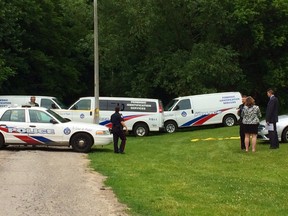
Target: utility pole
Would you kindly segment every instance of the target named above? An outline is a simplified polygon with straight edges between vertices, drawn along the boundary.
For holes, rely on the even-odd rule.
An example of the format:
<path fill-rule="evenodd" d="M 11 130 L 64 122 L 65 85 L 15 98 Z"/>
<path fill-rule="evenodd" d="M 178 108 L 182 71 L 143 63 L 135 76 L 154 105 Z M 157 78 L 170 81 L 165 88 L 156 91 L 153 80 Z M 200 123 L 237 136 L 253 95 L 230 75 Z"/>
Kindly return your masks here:
<path fill-rule="evenodd" d="M 97 0 L 94 0 L 94 92 L 95 102 L 94 119 L 93 123 L 99 124 L 99 62 L 98 43 L 98 23 L 97 4 Z"/>

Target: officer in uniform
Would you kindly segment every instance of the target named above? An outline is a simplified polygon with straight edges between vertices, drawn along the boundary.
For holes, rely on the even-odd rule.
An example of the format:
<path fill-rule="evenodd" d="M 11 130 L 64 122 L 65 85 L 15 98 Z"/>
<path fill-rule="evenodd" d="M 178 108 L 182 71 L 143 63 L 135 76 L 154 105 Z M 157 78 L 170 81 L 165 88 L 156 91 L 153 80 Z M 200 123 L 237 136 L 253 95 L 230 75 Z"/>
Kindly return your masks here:
<path fill-rule="evenodd" d="M 124 128 L 126 129 L 126 133 L 128 131 L 127 127 L 125 124 L 124 120 L 119 112 L 120 109 L 118 105 L 116 108 L 115 106 L 115 113 L 111 115 L 111 116 L 110 120 L 112 124 L 112 128 L 114 147 L 114 153 L 119 153 L 124 154 L 125 147 L 126 143 L 126 137 L 124 132 L 123 129 Z M 120 137 L 121 141 L 120 148 L 118 146 L 118 141 Z"/>

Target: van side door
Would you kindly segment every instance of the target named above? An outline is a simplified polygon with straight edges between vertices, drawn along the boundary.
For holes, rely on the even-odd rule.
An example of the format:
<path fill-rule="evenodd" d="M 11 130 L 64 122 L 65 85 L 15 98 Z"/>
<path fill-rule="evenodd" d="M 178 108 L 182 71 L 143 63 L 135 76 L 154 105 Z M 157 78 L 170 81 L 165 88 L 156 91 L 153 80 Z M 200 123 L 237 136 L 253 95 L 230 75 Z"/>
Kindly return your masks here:
<path fill-rule="evenodd" d="M 192 123 L 194 118 L 194 112 L 191 101 L 189 98 L 187 98 L 179 101 L 175 107 L 174 106 L 173 111 L 175 114 L 175 118 L 178 124 L 178 127 L 187 127 L 191 126 Z"/>

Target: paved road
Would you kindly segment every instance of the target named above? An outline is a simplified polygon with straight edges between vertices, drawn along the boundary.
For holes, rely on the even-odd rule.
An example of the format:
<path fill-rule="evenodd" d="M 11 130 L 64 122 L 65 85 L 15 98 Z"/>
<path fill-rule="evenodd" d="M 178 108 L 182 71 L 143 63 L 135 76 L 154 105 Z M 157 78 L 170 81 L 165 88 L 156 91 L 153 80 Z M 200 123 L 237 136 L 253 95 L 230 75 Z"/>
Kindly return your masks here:
<path fill-rule="evenodd" d="M 68 149 L 54 148 L 41 148 L 33 149 L 30 147 L 22 148 L 8 148 L 0 151 L 0 216 L 75 216 L 122 216 L 126 215 L 124 211 L 125 206 L 118 203 L 113 193 L 110 189 L 103 186 L 104 177 L 92 171 L 87 168 L 89 162 L 85 154 L 75 153 Z"/>

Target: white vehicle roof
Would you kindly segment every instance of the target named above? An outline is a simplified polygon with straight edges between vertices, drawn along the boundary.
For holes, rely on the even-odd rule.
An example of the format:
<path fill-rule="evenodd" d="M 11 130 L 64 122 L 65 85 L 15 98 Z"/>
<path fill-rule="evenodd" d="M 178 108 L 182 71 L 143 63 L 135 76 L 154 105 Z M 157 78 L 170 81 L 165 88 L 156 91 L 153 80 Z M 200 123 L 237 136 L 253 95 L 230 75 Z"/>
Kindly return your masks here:
<path fill-rule="evenodd" d="M 176 100 L 188 98 L 195 97 L 204 97 L 216 95 L 226 95 L 237 94 L 241 94 L 238 92 L 218 92 L 220 93 L 215 93 L 201 94 L 195 95 L 185 96 L 181 96 L 173 99 Z"/>
<path fill-rule="evenodd" d="M 141 98 L 125 97 L 101 97 L 103 96 L 99 97 L 99 99 L 108 100 L 134 100 L 143 101 L 152 100 L 157 101 L 160 99 L 145 98 Z M 78 99 L 95 99 L 95 97 L 91 97 L 92 96 L 88 97 L 81 97 Z"/>

